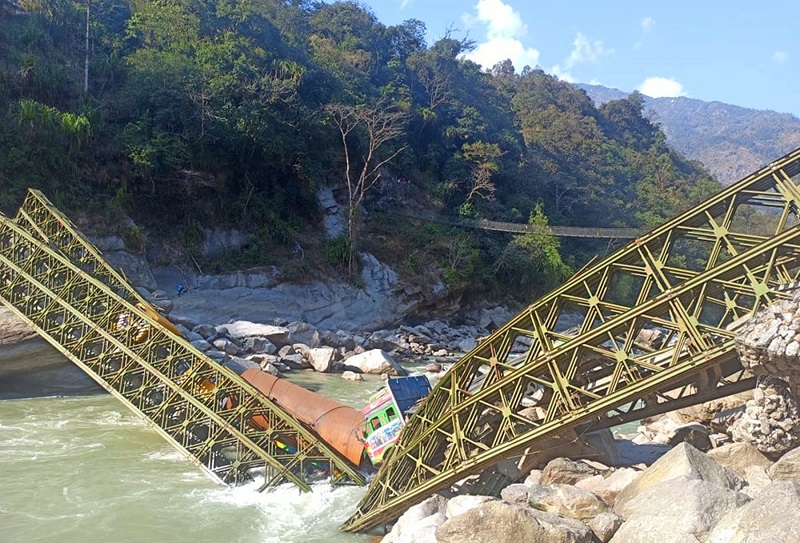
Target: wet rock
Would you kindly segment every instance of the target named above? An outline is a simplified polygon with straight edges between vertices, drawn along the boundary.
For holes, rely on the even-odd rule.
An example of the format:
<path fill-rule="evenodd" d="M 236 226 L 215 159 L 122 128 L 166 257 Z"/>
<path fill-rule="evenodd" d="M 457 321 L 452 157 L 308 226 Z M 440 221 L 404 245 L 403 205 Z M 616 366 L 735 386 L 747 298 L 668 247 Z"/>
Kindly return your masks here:
<path fill-rule="evenodd" d="M 362 375 L 351 371 L 345 371 L 343 372 L 342 373 L 342 378 L 346 380 L 353 381 L 364 381 L 364 379 Z"/>

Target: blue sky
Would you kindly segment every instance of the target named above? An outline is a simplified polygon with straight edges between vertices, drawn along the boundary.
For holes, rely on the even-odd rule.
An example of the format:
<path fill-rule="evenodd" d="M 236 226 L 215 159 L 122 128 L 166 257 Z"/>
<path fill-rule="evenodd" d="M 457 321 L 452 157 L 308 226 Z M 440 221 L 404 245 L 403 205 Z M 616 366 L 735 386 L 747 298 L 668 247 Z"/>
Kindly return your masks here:
<path fill-rule="evenodd" d="M 449 28 L 455 38 L 469 37 L 478 46 L 467 56 L 488 68 L 498 61 L 509 57 L 519 71 L 526 65 L 537 66 L 565 81 L 597 84 L 629 91 L 636 89 L 651 97 L 680 96 L 800 115 L 800 2 L 793 0 L 664 1 L 582 0 L 549 1 L 515 0 L 363 0 L 383 24 L 392 25 L 414 17 L 426 23 L 430 43 L 443 36 Z"/>

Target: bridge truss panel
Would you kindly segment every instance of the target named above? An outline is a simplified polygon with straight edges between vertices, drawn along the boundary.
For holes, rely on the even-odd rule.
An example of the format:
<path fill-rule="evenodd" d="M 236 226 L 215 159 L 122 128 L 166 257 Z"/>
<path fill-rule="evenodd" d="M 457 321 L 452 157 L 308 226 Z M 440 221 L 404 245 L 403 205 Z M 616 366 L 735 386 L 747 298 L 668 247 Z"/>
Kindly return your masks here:
<path fill-rule="evenodd" d="M 37 231 L 37 236 L 0 214 L 0 299 L 56 348 L 156 429 L 164 438 L 216 480 L 228 484 L 238 484 L 264 474 L 263 488 L 288 481 L 307 491 L 311 481 L 326 478 L 336 484 L 364 484 L 363 478 L 351 465 L 284 410 L 231 371 L 199 352 L 182 338 L 165 329 L 137 304 L 132 288 L 108 266 L 98 254 L 78 261 L 100 276 L 99 280 L 67 258 L 49 236 L 71 232 L 62 225 L 51 232 L 34 220 L 27 225 Z M 265 431 L 251 423 L 254 416 L 267 420 Z M 68 248 L 85 246 L 74 237 L 61 245 Z M 91 263 L 96 256 L 100 265 Z"/>
<path fill-rule="evenodd" d="M 734 351 L 734 330 L 761 307 L 785 295 L 773 289 L 800 276 L 800 229 L 797 225 L 800 192 L 792 179 L 800 173 L 800 148 L 728 188 L 688 212 L 637 239 L 600 262 L 580 271 L 563 285 L 526 308 L 450 368 L 406 426 L 354 514 L 342 527 L 348 531 L 363 531 L 393 520 L 410 506 L 468 476 L 479 473 L 500 460 L 522 453 L 542 438 L 579 425 L 607 426 L 741 390 L 752 384 L 752 377 L 743 372 Z"/>

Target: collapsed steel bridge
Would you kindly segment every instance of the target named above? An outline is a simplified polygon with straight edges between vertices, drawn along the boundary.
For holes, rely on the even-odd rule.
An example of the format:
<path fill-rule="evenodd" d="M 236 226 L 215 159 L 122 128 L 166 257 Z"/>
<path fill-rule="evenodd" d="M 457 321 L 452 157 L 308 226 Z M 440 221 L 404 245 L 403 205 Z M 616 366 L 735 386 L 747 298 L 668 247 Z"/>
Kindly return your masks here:
<path fill-rule="evenodd" d="M 396 519 L 405 509 L 471 475 L 537 447 L 537 443 L 570 428 L 599 429 L 732 394 L 752 387 L 755 379 L 743 371 L 734 352 L 735 329 L 760 308 L 788 294 L 779 287 L 800 279 L 800 228 L 798 224 L 800 148 L 728 188 L 683 215 L 638 238 L 604 260 L 586 267 L 557 289 L 530 305 L 455 364 L 408 423 L 353 515 L 342 527 L 348 531 L 365 531 Z M 0 298 L 60 351 L 134 411 L 212 477 L 227 484 L 248 481 L 256 471 L 265 473 L 262 488 L 288 481 L 307 491 L 311 480 L 322 474 L 336 483 L 364 484 L 358 471 L 302 423 L 239 377 L 190 346 L 102 257 L 101 253 L 37 191 L 31 191 L 14 221 L 0 215 Z"/>
<path fill-rule="evenodd" d="M 335 484 L 364 484 L 364 479 L 354 466 L 324 442 L 312 430 L 235 373 L 210 359 L 182 338 L 177 329 L 136 292 L 124 277 L 105 262 L 99 250 L 38 191 L 30 190 L 14 221 L 0 214 L 0 299 L 44 338 L 125 405 L 145 419 L 149 425 L 211 477 L 225 484 L 243 483 L 263 476 L 262 489 L 281 483 L 289 482 L 308 492 L 314 480 L 326 479 Z"/>
<path fill-rule="evenodd" d="M 735 393 L 754 386 L 753 378 L 742 371 L 734 350 L 735 329 L 760 308 L 787 294 L 774 289 L 797 280 L 800 263 L 799 191 L 795 182 L 800 170 L 800 148 L 733 185 L 684 214 L 638 238 L 600 262 L 586 267 L 557 289 L 530 305 L 457 362 L 437 385 L 405 428 L 353 515 L 341 528 L 348 531 L 365 531 L 393 521 L 409 507 L 471 475 L 478 474 L 497 463 L 535 448 L 542 440 L 570 428 L 599 429 Z M 534 408 L 523 409 L 523 399 L 536 403 Z M 577 321 L 577 330 L 566 332 Z"/>

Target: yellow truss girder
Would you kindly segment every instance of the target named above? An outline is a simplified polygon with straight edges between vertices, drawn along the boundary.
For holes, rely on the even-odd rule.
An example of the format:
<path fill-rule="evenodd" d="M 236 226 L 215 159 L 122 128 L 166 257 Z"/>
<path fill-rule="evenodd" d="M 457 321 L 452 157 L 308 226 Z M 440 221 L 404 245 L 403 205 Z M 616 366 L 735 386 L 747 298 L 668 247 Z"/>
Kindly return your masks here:
<path fill-rule="evenodd" d="M 288 481 L 308 492 L 312 479 L 327 478 L 334 483 L 365 484 L 359 472 L 310 430 L 236 374 L 212 360 L 160 323 L 153 310 L 118 273 L 103 260 L 102 255 L 40 192 L 30 192 L 15 223 L 0 214 L 0 299 L 55 347 L 132 410 L 213 479 L 228 484 L 241 483 L 263 473 L 265 487 Z M 267 424 L 252 425 L 252 417 L 263 417 Z"/>
<path fill-rule="evenodd" d="M 792 179 L 800 172 L 800 148 L 719 193 L 702 204 L 637 239 L 600 262 L 586 267 L 557 289 L 530 305 L 455 364 L 437 385 L 404 429 L 354 514 L 341 528 L 348 531 L 363 531 L 394 520 L 406 509 L 442 489 L 536 445 L 537 440 L 579 425 L 602 427 L 739 391 L 754 382 L 740 367 L 734 351 L 734 330 L 759 308 L 786 294 L 773 291 L 776 286 L 797 280 L 800 267 L 800 227 L 796 226 L 800 192 Z"/>

